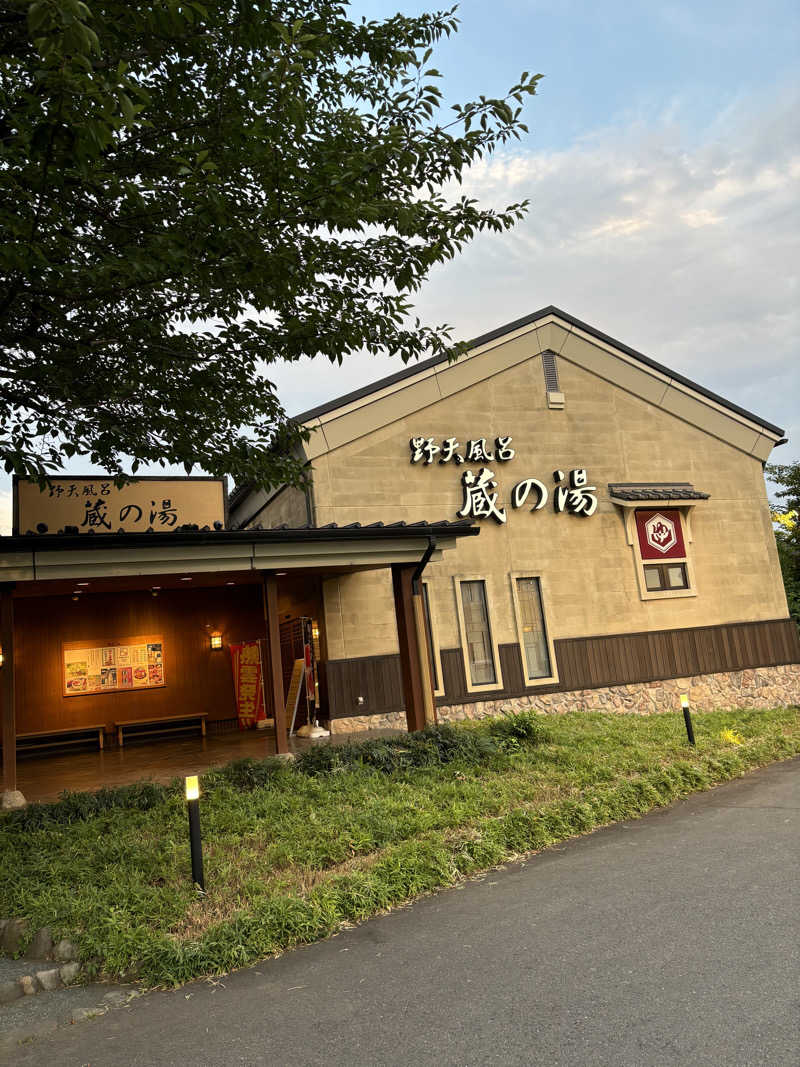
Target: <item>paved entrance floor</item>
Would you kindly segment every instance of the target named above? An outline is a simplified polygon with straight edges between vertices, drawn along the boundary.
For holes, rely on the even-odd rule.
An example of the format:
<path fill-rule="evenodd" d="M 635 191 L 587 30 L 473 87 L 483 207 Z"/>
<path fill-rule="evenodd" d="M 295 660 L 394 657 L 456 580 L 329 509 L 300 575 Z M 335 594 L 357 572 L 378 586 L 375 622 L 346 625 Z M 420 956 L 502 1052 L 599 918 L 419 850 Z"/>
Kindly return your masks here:
<path fill-rule="evenodd" d="M 364 924 L 341 935 L 223 978 L 144 996 L 126 1008 L 60 1032 L 18 1052 L 15 1067 L 186 1067 L 279 1064 L 283 1067 L 367 1067 L 525 1065 L 644 1067 L 796 1067 L 799 1046 L 797 991 L 800 984 L 800 759 L 768 768 L 635 821 L 618 824 Z"/>
<path fill-rule="evenodd" d="M 28 801 L 54 800 L 62 791 L 90 791 L 105 786 L 116 786 L 147 780 L 166 783 L 177 777 L 199 773 L 243 757 L 264 758 L 275 754 L 274 737 L 270 731 L 235 730 L 219 734 L 144 742 L 127 741 L 123 748 L 108 748 L 102 751 L 73 752 L 65 755 L 44 757 L 28 756 L 19 759 L 17 768 L 18 786 Z M 289 742 L 291 751 L 299 752 L 313 744 L 336 743 L 390 735 L 398 731 L 361 731 L 356 734 L 336 734 L 331 738 L 318 741 L 294 737 Z"/>

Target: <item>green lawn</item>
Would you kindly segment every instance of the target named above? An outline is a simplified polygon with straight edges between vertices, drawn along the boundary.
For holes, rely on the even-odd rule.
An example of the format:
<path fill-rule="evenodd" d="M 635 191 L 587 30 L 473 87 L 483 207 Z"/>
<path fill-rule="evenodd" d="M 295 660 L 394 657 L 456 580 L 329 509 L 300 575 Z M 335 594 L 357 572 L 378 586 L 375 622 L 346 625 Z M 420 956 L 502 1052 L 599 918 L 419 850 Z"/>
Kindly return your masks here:
<path fill-rule="evenodd" d="M 234 968 L 292 945 L 325 937 L 339 927 L 522 854 L 619 819 L 632 817 L 771 761 L 800 754 L 800 718 L 797 709 L 695 714 L 696 750 L 688 747 L 681 715 L 638 716 L 579 713 L 460 725 L 426 737 L 335 749 L 315 748 L 295 765 L 245 761 L 204 776 L 201 804 L 208 895 L 201 897 L 190 884 L 186 807 L 178 786 L 115 791 L 95 800 L 85 794 L 0 817 L 0 917 L 28 916 L 32 930 L 47 924 L 55 935 L 76 939 L 85 961 L 109 976 L 137 973 L 146 983 L 173 983 Z"/>

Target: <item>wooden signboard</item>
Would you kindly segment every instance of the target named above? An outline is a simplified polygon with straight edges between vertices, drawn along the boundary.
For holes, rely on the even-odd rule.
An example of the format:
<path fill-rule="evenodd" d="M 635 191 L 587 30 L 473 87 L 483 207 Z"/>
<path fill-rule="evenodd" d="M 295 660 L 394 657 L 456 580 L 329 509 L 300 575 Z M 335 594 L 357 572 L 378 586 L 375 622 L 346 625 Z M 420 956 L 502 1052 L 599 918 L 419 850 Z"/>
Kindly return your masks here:
<path fill-rule="evenodd" d="M 67 697 L 112 692 L 137 691 L 165 686 L 164 644 L 162 635 L 152 634 L 111 641 L 68 642 L 62 646 L 63 679 L 63 695 Z"/>
<path fill-rule="evenodd" d="M 175 477 L 139 478 L 118 489 L 107 476 L 52 477 L 44 490 L 35 482 L 16 477 L 13 482 L 13 533 L 55 534 L 66 529 L 79 533 L 141 533 L 149 530 L 168 531 L 186 524 L 223 528 L 227 520 L 226 488 L 223 480 L 203 477 Z"/>
<path fill-rule="evenodd" d="M 305 665 L 304 660 L 299 659 L 294 662 L 292 674 L 286 701 L 285 711 L 286 721 L 290 723 L 289 732 L 290 736 L 294 731 L 300 696 L 303 689 L 303 683 L 305 672 Z"/>

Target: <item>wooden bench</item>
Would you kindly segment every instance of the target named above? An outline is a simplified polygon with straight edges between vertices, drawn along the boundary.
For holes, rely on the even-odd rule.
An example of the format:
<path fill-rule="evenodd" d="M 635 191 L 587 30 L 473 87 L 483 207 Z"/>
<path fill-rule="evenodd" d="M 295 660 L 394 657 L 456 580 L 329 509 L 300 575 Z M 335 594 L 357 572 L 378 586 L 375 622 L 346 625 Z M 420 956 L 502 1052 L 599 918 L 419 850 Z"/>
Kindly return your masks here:
<path fill-rule="evenodd" d="M 16 745 L 18 754 L 48 749 L 55 749 L 66 746 L 95 743 L 101 751 L 104 747 L 105 724 L 94 724 L 86 726 L 16 734 Z"/>
<path fill-rule="evenodd" d="M 207 713 L 196 713 L 196 714 L 118 721 L 114 723 L 119 747 L 123 747 L 125 734 L 132 738 L 187 732 L 199 727 L 202 735 L 206 736 L 206 723 Z"/>

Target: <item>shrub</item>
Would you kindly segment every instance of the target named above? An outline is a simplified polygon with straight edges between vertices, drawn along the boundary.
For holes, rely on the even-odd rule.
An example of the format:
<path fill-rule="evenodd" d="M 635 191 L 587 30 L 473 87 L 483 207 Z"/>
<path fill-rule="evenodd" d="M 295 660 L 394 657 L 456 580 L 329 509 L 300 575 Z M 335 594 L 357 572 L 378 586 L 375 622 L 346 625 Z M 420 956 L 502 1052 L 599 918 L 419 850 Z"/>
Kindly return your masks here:
<path fill-rule="evenodd" d="M 515 741 L 517 747 L 521 744 L 529 745 L 546 743 L 552 741 L 552 733 L 541 721 L 537 715 L 530 711 L 511 712 L 503 710 L 502 717 L 492 720 L 488 725 L 488 731 L 495 738 L 502 742 Z"/>
<path fill-rule="evenodd" d="M 133 784 L 111 788 L 103 787 L 95 792 L 63 792 L 57 802 L 31 804 L 23 809 L 7 813 L 7 818 L 12 826 L 25 830 L 34 830 L 52 824 L 67 824 L 88 819 L 99 814 L 116 810 L 128 810 L 147 811 L 155 807 L 176 792 L 176 787 L 149 782 L 138 782 Z"/>
<path fill-rule="evenodd" d="M 294 766 L 301 773 L 314 776 L 360 767 L 368 767 L 387 774 L 419 767 L 429 767 L 446 764 L 458 760 L 477 763 L 498 752 L 500 747 L 487 731 L 471 730 L 444 724 L 428 727 L 420 732 L 404 736 L 366 740 L 361 742 L 350 742 L 340 745 L 316 745 L 297 756 Z"/>
<path fill-rule="evenodd" d="M 248 791 L 271 784 L 278 772 L 285 769 L 284 763 L 276 758 L 258 759 L 250 757 L 246 757 L 235 760 L 221 768 L 214 770 L 204 777 L 210 785 L 216 780 L 224 781 L 241 791 Z"/>

